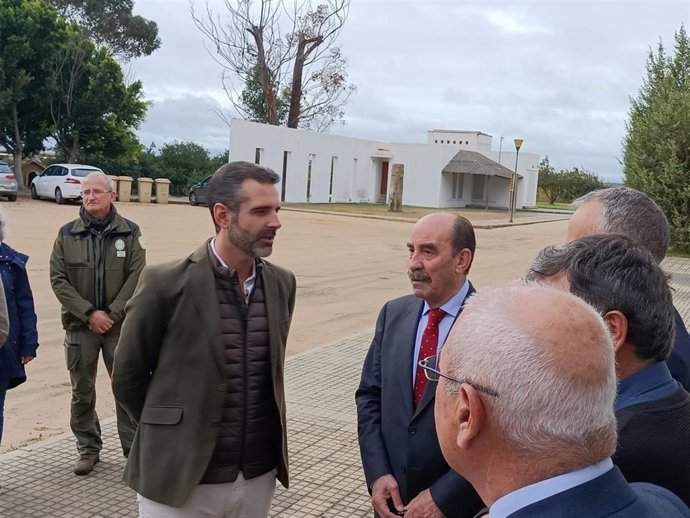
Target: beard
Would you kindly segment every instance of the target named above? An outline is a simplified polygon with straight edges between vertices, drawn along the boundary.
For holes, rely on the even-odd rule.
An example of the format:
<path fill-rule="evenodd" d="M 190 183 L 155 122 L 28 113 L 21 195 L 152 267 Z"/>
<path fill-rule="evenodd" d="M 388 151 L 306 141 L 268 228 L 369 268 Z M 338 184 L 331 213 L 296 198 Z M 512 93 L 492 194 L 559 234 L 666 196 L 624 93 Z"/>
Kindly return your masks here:
<path fill-rule="evenodd" d="M 230 243 L 249 256 L 262 258 L 269 256 L 272 252 L 273 245 L 261 243 L 261 239 L 269 237 L 275 237 L 277 230 L 266 230 L 256 235 L 242 228 L 235 221 L 229 230 L 228 239 Z"/>

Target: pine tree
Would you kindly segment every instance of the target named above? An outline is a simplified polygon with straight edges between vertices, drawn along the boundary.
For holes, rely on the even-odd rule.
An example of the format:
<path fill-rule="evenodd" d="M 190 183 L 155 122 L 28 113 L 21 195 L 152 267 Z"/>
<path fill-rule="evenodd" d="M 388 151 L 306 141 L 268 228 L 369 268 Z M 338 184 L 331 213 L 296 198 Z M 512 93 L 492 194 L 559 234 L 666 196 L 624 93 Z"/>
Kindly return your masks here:
<path fill-rule="evenodd" d="M 646 192 L 658 202 L 665 212 L 670 222 L 672 246 L 678 251 L 690 252 L 690 40 L 685 29 L 683 25 L 675 35 L 673 54 L 669 55 L 661 41 L 654 52 L 650 50 L 646 67 L 647 75 L 636 99 L 632 99 L 623 152 L 624 177 L 627 186 Z"/>

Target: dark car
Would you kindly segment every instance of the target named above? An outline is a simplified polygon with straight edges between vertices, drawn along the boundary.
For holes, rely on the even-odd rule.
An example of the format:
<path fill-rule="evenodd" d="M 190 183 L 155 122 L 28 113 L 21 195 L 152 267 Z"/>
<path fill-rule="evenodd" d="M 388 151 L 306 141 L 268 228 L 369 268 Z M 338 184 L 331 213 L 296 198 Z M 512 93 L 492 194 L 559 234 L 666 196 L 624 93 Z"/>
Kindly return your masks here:
<path fill-rule="evenodd" d="M 208 176 L 208 177 L 197 183 L 191 186 L 189 194 L 189 198 L 190 204 L 194 206 L 201 205 L 208 205 L 208 184 L 212 176 Z"/>

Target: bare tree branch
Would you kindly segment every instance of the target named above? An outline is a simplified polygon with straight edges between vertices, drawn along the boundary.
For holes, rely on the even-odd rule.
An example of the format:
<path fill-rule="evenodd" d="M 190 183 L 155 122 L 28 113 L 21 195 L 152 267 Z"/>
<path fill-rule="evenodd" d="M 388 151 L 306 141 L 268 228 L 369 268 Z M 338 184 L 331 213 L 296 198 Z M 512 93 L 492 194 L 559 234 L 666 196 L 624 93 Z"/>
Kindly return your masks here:
<path fill-rule="evenodd" d="M 343 107 L 356 89 L 347 83 L 346 63 L 336 42 L 349 13 L 350 0 L 323 0 L 314 7 L 310 0 L 224 0 L 224 15 L 215 12 L 206 0 L 198 10 L 194 0 L 190 0 L 190 10 L 193 20 L 209 44 L 206 48 L 214 60 L 223 68 L 222 83 L 229 100 L 241 116 L 271 124 L 285 123 L 290 127 L 301 127 L 323 130 L 335 122 L 342 122 Z"/>

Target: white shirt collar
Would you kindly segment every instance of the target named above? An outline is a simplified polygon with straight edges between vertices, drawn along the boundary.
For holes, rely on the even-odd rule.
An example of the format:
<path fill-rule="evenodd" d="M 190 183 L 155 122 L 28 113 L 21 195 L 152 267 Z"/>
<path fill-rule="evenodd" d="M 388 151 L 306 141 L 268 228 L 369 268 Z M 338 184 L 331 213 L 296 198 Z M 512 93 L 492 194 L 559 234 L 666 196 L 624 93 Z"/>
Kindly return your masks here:
<path fill-rule="evenodd" d="M 248 303 L 250 294 L 253 290 L 256 280 L 256 262 L 252 262 L 252 271 L 251 275 L 247 278 L 243 284 L 243 290 L 245 297 L 245 302 Z M 211 241 L 211 249 L 214 255 L 218 260 L 222 266 L 229 269 L 229 270 L 234 271 L 222 258 L 219 254 L 216 248 L 215 244 L 216 238 L 214 237 Z"/>

